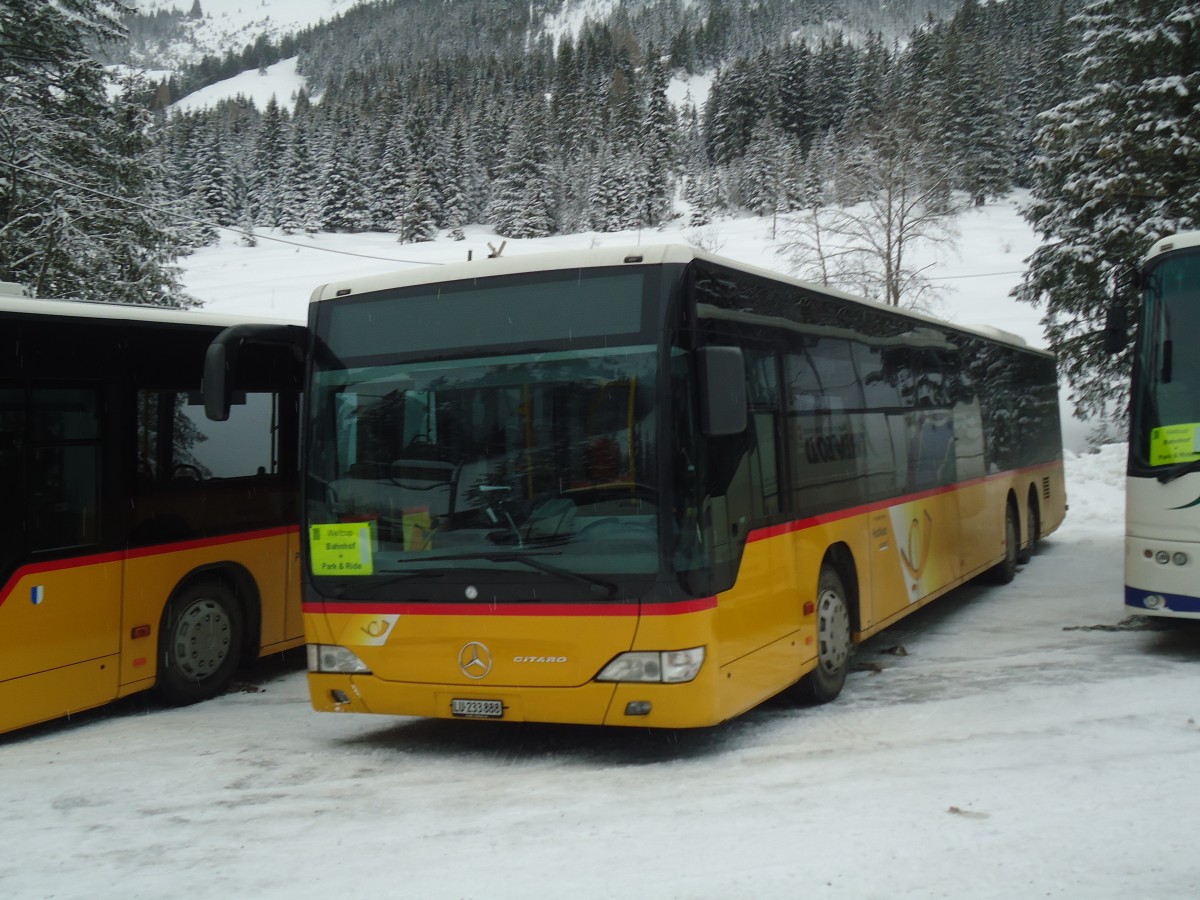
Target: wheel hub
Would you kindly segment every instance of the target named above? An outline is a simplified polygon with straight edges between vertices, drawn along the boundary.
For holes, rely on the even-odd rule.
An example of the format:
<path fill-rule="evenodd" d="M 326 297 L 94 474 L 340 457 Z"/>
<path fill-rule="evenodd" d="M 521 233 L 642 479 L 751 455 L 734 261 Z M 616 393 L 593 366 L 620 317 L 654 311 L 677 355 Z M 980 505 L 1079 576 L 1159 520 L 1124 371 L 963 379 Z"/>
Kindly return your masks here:
<path fill-rule="evenodd" d="M 845 603 L 837 592 L 828 589 L 821 592 L 818 598 L 817 620 L 818 638 L 818 655 L 819 663 L 824 670 L 831 673 L 839 671 L 848 658 L 850 650 L 849 627 L 849 616 Z"/>
<path fill-rule="evenodd" d="M 180 674 L 193 681 L 199 681 L 214 674 L 228 656 L 231 648 L 232 634 L 232 622 L 222 605 L 211 599 L 199 599 L 187 607 L 181 615 L 174 632 L 174 648 Z"/>

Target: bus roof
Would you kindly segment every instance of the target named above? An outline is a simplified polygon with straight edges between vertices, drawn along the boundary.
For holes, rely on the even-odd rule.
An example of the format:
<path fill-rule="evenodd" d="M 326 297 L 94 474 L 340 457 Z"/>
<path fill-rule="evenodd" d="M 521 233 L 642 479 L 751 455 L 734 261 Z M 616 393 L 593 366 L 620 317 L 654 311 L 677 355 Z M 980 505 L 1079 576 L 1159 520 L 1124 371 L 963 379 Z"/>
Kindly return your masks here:
<path fill-rule="evenodd" d="M 1177 250 L 1195 247 L 1200 247 L 1200 231 L 1186 231 L 1166 236 L 1156 241 L 1144 259 L 1142 264 L 1147 264 L 1157 257 L 1165 253 Z"/>
<path fill-rule="evenodd" d="M 100 319 L 117 321 L 221 327 L 250 322 L 261 323 L 300 324 L 295 321 L 266 317 L 219 314 L 187 309 L 72 300 L 38 299 L 0 294 L 0 314 L 23 314 L 55 317 Z"/>
<path fill-rule="evenodd" d="M 900 315 L 910 319 L 977 335 L 988 340 L 1013 345 L 1032 352 L 1046 354 L 1044 350 L 1030 347 L 1024 339 L 1014 334 L 986 326 L 963 326 L 907 309 L 898 309 L 836 289 L 712 254 L 683 244 L 654 244 L 639 246 L 625 246 L 551 251 L 496 258 L 484 258 L 438 266 L 431 265 L 328 283 L 316 288 L 310 298 L 311 304 L 380 291 L 507 275 L 578 268 L 592 268 L 628 265 L 684 264 L 700 260 L 741 272 L 797 286 L 835 298 Z"/>

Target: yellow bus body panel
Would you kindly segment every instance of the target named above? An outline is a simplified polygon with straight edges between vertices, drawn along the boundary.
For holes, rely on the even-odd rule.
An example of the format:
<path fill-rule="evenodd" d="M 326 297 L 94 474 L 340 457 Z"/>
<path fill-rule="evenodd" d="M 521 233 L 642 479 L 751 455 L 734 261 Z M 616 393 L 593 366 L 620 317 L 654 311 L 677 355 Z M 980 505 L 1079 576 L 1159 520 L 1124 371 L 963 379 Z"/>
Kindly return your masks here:
<path fill-rule="evenodd" d="M 122 568 L 120 561 L 104 557 L 96 562 L 72 568 L 52 568 L 47 565 L 26 566 L 15 575 L 0 598 L 0 631 L 4 652 L 0 654 L 0 682 L 37 672 L 113 656 L 118 652 L 121 616 Z"/>
<path fill-rule="evenodd" d="M 298 529 L 281 528 L 245 536 L 233 536 L 28 565 L 20 568 L 0 590 L 0 733 L 102 705 L 123 696 L 153 687 L 157 673 L 159 630 L 164 607 L 182 580 L 204 570 L 240 566 L 254 579 L 261 608 L 260 655 L 304 643 L 299 605 Z"/>
<path fill-rule="evenodd" d="M 112 655 L 0 682 L 0 733 L 77 713 L 109 703 L 117 696 L 118 656 Z"/>

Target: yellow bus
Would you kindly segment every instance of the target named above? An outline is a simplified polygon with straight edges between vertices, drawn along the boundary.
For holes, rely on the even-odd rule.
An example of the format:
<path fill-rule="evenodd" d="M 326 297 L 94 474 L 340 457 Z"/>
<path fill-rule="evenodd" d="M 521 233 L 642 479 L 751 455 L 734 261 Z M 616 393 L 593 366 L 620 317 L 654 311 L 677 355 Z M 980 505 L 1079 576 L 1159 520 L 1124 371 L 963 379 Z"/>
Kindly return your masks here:
<path fill-rule="evenodd" d="M 0 679 L 0 733 L 60 717 L 153 687 L 169 702 L 186 703 L 210 697 L 226 687 L 240 661 L 304 643 L 299 599 L 298 448 L 300 366 L 273 347 L 245 357 L 229 421 L 217 425 L 204 418 L 200 392 L 205 352 L 213 337 L 235 321 L 228 318 L 175 310 L 18 298 L 11 289 L 0 300 Z"/>
<path fill-rule="evenodd" d="M 967 580 L 988 573 L 1005 582 L 1065 516 L 1055 359 L 1009 335 L 957 327 L 678 246 L 652 246 L 501 258 L 328 284 L 312 295 L 305 431 L 304 604 L 311 699 L 316 710 L 440 717 L 679 728 L 717 724 L 794 685 L 819 702 L 834 699 L 843 687 L 854 645 Z M 229 368 L 215 351 L 212 384 Z"/>

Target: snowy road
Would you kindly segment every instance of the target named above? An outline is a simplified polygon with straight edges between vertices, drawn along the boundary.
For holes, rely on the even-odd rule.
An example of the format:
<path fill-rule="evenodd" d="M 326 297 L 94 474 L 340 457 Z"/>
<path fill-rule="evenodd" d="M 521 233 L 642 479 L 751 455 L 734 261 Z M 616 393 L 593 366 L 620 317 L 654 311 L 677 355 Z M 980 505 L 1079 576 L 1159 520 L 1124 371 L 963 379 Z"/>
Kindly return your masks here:
<path fill-rule="evenodd" d="M 1190 770 L 1200 762 L 1200 628 L 1146 628 L 1122 622 L 1120 448 L 1068 463 L 1071 511 L 1066 525 L 1008 587 L 968 586 L 862 646 L 843 697 L 829 707 L 799 707 L 781 698 L 726 726 L 694 733 L 627 731 L 322 715 L 309 712 L 300 655 L 261 666 L 248 690 L 178 711 L 136 697 L 101 712 L 0 739 L 0 897 L 391 898 L 652 897 L 656 898 L 1193 897 L 1200 895 L 1200 776 Z"/>

